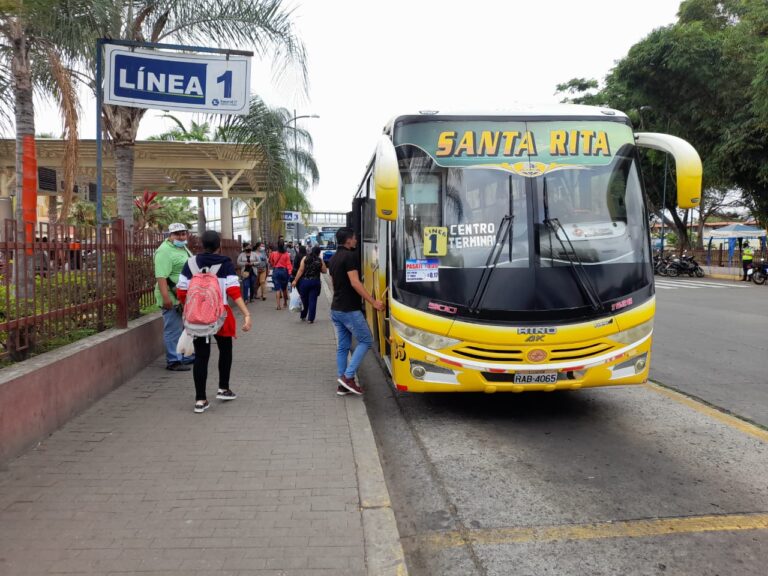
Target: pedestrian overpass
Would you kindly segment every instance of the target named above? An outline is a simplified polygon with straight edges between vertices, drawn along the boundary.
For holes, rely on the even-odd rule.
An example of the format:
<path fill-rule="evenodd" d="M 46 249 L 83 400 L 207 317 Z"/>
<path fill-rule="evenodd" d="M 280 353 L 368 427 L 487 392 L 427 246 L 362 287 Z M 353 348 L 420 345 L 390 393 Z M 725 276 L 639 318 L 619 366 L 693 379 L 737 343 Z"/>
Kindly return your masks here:
<path fill-rule="evenodd" d="M 346 212 L 311 212 L 302 214 L 302 219 L 305 223 L 307 229 L 311 230 L 325 226 L 332 226 L 339 227 L 346 226 Z"/>

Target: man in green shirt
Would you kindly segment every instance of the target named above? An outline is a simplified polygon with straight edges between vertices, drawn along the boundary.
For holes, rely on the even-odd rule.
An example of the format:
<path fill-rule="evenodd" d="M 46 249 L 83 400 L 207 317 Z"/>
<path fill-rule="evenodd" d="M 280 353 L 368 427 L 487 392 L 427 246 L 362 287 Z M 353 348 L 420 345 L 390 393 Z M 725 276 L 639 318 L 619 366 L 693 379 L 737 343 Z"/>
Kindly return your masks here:
<path fill-rule="evenodd" d="M 167 369 L 174 371 L 189 371 L 195 357 L 184 357 L 175 351 L 183 329 L 183 322 L 176 295 L 175 290 L 180 274 L 191 254 L 187 248 L 187 240 L 188 230 L 186 225 L 181 223 L 174 223 L 169 226 L 169 236 L 157 249 L 154 256 L 155 275 L 157 283 L 155 289 L 155 296 L 157 304 L 161 309 L 164 323 L 164 342 L 166 350 Z"/>

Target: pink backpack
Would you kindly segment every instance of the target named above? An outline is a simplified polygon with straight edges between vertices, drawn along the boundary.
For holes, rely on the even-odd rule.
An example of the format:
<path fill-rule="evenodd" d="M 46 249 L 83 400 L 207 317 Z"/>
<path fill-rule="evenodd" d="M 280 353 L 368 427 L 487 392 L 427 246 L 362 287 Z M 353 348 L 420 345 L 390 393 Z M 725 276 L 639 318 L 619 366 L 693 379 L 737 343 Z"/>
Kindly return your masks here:
<path fill-rule="evenodd" d="M 193 337 L 209 337 L 217 333 L 223 325 L 227 315 L 217 274 L 222 264 L 200 269 L 197 264 L 195 256 L 188 260 L 188 265 L 192 274 L 183 311 L 183 318 L 186 331 Z"/>

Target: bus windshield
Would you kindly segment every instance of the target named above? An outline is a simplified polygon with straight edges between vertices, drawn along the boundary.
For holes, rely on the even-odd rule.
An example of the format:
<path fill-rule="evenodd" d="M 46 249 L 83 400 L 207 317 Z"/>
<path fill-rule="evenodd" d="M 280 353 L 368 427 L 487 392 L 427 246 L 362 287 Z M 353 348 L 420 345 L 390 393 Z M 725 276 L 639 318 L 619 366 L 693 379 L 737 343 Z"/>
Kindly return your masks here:
<path fill-rule="evenodd" d="M 530 123 L 470 123 L 470 130 L 436 122 L 402 126 L 395 136 L 402 177 L 402 215 L 395 230 L 393 248 L 394 296 L 409 305 L 429 311 L 436 303 L 456 310 L 457 315 L 480 319 L 537 320 L 592 317 L 608 313 L 634 299 L 636 304 L 652 295 L 652 275 L 646 213 L 630 127 L 619 123 L 586 121 Z M 438 248 L 434 235 L 445 235 L 445 248 Z M 431 149 L 426 141 L 432 136 L 438 144 Z M 517 133 L 517 144 L 508 142 Z M 582 134 L 591 133 L 591 143 Z M 506 150 L 510 158 L 500 158 Z"/>

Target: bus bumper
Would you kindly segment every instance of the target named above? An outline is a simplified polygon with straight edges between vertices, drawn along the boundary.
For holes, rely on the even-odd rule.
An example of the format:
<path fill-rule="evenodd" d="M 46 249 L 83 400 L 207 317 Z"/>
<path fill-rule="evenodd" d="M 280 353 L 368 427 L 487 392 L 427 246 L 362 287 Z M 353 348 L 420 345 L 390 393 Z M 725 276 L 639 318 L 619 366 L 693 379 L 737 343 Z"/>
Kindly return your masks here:
<path fill-rule="evenodd" d="M 469 363 L 437 351 L 431 351 L 395 336 L 395 347 L 392 357 L 392 376 L 397 390 L 412 392 L 514 392 L 572 390 L 595 387 L 646 383 L 648 378 L 652 340 L 650 336 L 632 345 L 622 349 L 612 356 L 595 362 L 549 364 L 545 367 L 530 364 L 513 366 L 502 369 L 497 367 L 485 366 L 478 362 Z M 545 383 L 534 383 L 520 382 L 515 374 L 526 375 L 531 379 L 539 378 L 546 373 L 549 381 Z"/>

